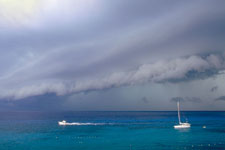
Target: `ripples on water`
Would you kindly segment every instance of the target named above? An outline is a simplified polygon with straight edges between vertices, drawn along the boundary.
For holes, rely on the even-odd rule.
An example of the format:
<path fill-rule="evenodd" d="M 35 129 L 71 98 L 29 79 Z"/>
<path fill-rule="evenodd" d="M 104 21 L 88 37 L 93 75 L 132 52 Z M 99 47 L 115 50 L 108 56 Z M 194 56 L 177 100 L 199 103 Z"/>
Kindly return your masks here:
<path fill-rule="evenodd" d="M 177 116 L 176 112 L 65 112 L 61 113 L 45 112 L 2 112 L 0 115 L 0 150 L 8 149 L 9 150 L 15 150 L 29 149 L 36 150 L 43 149 L 48 150 L 52 149 L 56 150 L 69 149 L 86 150 L 84 149 L 109 150 L 128 150 L 133 149 L 137 150 L 160 149 L 225 149 L 225 112 L 183 112 L 182 116 L 186 116 L 192 125 L 193 126 L 189 129 L 174 130 L 173 125 L 177 124 Z M 57 122 L 63 120 L 70 122 L 75 122 L 80 124 L 78 125 L 64 126 L 59 126 Z"/>

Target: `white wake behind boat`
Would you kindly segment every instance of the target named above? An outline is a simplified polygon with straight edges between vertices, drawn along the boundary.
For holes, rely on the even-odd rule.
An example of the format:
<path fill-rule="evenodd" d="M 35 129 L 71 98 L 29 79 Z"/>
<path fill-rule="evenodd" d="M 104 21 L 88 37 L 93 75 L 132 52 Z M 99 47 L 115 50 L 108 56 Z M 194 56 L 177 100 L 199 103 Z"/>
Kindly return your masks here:
<path fill-rule="evenodd" d="M 91 125 L 91 123 L 82 123 L 74 122 L 70 123 L 65 121 L 65 120 L 61 121 L 58 121 L 58 124 L 61 125 L 65 126 L 66 125 Z"/>
<path fill-rule="evenodd" d="M 176 129 L 189 128 L 191 127 L 191 124 L 190 124 L 186 122 L 187 123 L 182 123 L 180 117 L 180 110 L 179 101 L 177 102 L 178 112 L 178 116 L 179 124 L 178 125 L 174 125 L 175 130 Z"/>
<path fill-rule="evenodd" d="M 67 125 L 79 125 L 77 126 L 82 125 L 103 125 L 106 123 L 86 123 L 74 122 L 70 122 L 72 123 L 67 122 L 64 120 L 60 121 L 58 121 L 58 125 L 66 126 Z"/>

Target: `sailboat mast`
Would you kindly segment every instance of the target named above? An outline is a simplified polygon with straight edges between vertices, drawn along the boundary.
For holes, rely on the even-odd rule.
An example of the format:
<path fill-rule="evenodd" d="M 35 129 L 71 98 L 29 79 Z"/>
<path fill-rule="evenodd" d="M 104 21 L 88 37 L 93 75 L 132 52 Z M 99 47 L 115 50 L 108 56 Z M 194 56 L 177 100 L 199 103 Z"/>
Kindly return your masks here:
<path fill-rule="evenodd" d="M 180 115 L 180 108 L 179 101 L 177 101 L 178 112 L 178 116 L 179 124 L 181 124 Z"/>

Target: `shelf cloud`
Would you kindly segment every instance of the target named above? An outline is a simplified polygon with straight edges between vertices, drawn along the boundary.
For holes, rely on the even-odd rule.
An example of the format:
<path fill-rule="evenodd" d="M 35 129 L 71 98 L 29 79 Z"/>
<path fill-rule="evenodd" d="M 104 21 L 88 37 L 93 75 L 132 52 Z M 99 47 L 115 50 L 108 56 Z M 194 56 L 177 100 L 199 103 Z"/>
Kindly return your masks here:
<path fill-rule="evenodd" d="M 199 73 L 204 74 L 208 77 L 207 70 L 216 70 L 216 74 L 217 73 L 225 68 L 225 64 L 224 59 L 221 55 L 215 55 L 211 54 L 211 55 L 204 57 L 196 56 L 192 56 L 180 58 L 169 60 L 164 60 L 160 61 L 150 64 L 145 64 L 140 66 L 136 69 L 125 72 L 116 72 L 103 76 L 85 77 L 83 78 L 79 77 L 69 80 L 64 79 L 66 78 L 56 79 L 52 80 L 52 79 L 47 80 L 37 79 L 41 81 L 36 82 L 35 79 L 29 79 L 34 82 L 30 85 L 23 84 L 17 88 L 12 88 L 5 90 L 1 96 L 4 97 L 11 97 L 15 99 L 19 99 L 24 98 L 30 96 L 40 95 L 48 93 L 56 93 L 57 95 L 61 95 L 80 92 L 83 92 L 91 90 L 102 90 L 108 88 L 124 86 L 129 85 L 140 84 L 148 82 L 170 82 L 176 80 L 180 81 L 184 81 L 190 78 L 188 74 L 193 71 L 195 75 Z M 19 77 L 17 81 L 22 80 Z M 34 65 L 32 68 L 36 68 Z M 10 85 L 5 84 L 9 87 Z"/>
<path fill-rule="evenodd" d="M 37 96 L 52 93 L 59 95 L 64 95 L 89 91 L 101 91 L 106 89 L 145 84 L 158 83 L 158 84 L 187 82 L 210 77 L 221 73 L 225 68 L 225 32 L 224 28 L 225 24 L 225 2 L 221 0 L 215 1 L 208 0 L 192 1 L 181 1 L 173 0 L 169 2 L 161 1 L 149 1 L 149 0 L 126 2 L 117 0 L 109 2 L 98 0 L 89 0 L 85 1 L 77 0 L 68 0 L 62 1 L 56 0 L 26 1 L 26 0 L 18 4 L 4 1 L 0 1 L 0 85 L 0 99 L 23 99 L 32 96 Z"/>

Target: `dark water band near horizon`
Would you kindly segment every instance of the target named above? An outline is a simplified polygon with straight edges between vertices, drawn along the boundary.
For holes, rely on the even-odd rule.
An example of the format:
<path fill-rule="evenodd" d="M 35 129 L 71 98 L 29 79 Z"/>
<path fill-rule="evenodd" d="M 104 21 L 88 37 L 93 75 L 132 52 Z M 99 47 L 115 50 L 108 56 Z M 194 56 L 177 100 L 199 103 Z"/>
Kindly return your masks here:
<path fill-rule="evenodd" d="M 120 112 L 115 111 L 97 112 L 93 111 L 81 112 L 77 112 L 0 112 L 0 150 L 41 150 L 62 150 L 66 149 L 81 150 L 138 150 L 161 149 L 205 149 L 225 149 L 225 112 L 221 111 L 187 111 L 181 112 L 182 120 L 184 123 L 188 118 L 188 122 L 192 125 L 190 129 L 182 129 L 178 130 L 173 128 L 174 125 L 178 123 L 176 111 L 159 111 L 154 112 L 150 111 Z M 89 123 L 87 124 L 64 126 L 59 126 L 57 122 L 63 120 L 70 122 L 83 123 Z"/>

